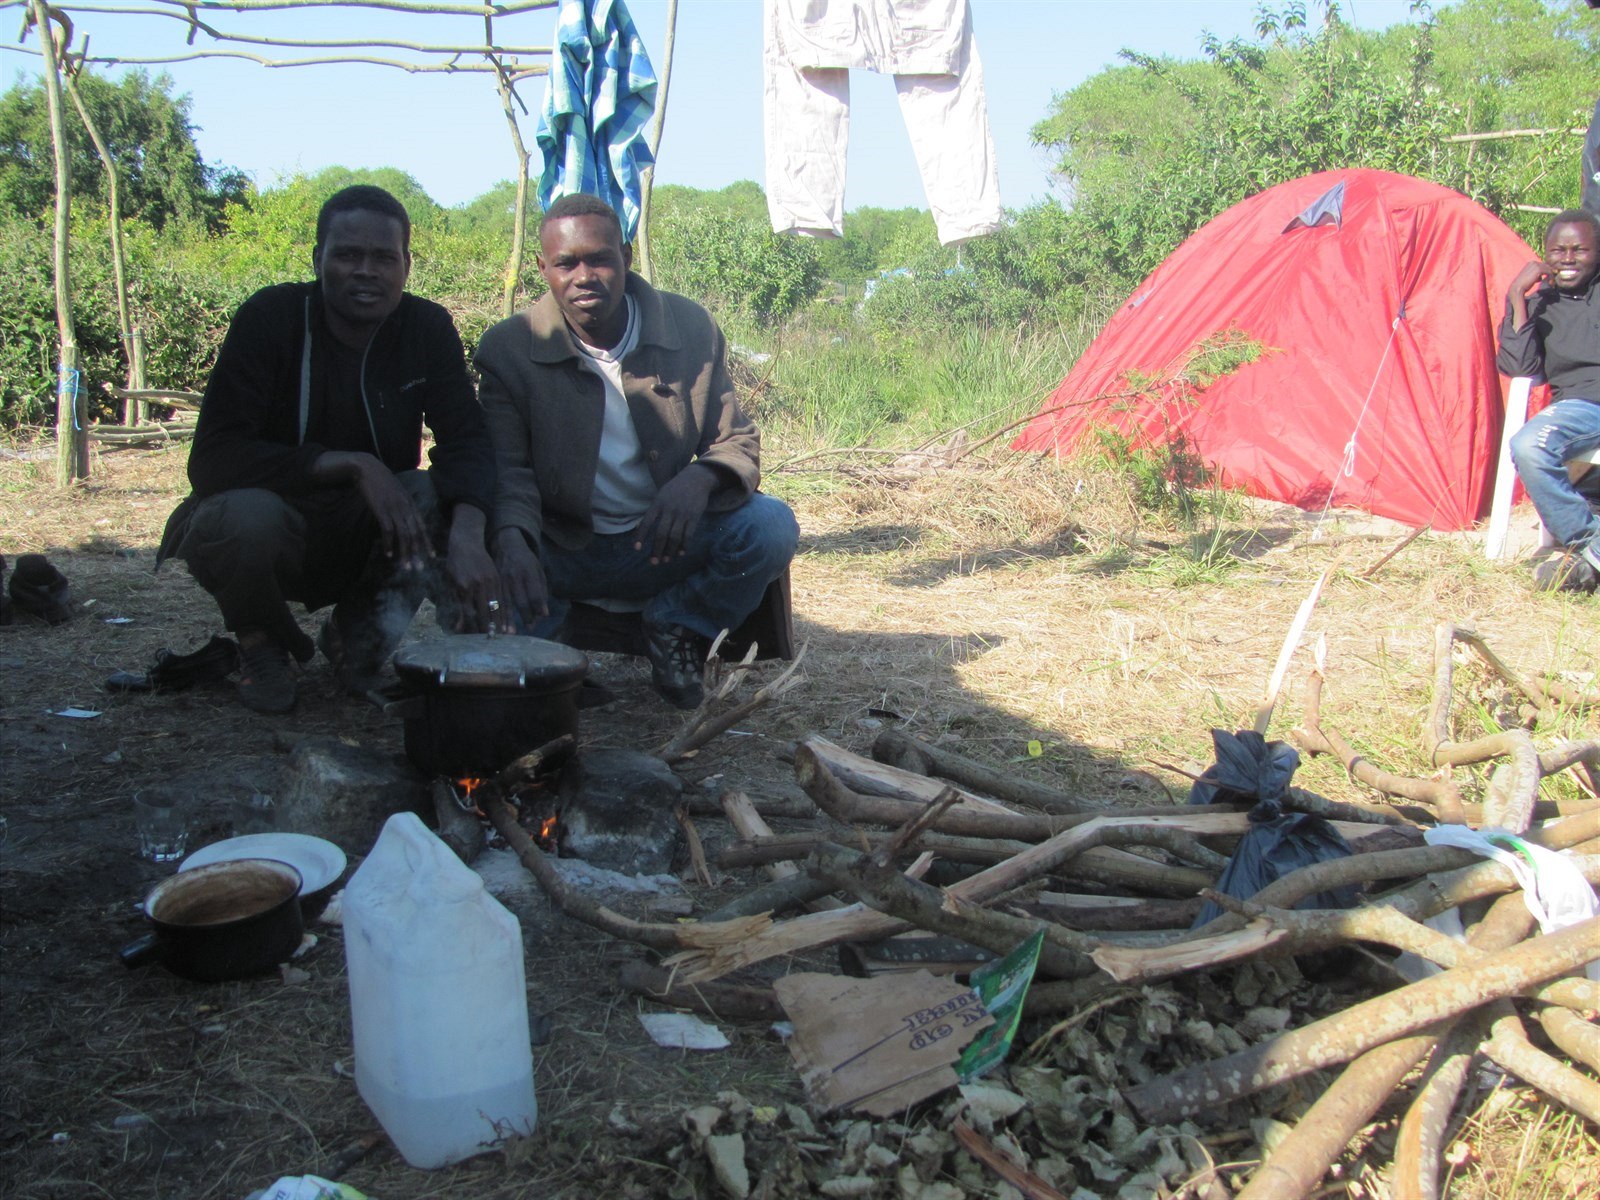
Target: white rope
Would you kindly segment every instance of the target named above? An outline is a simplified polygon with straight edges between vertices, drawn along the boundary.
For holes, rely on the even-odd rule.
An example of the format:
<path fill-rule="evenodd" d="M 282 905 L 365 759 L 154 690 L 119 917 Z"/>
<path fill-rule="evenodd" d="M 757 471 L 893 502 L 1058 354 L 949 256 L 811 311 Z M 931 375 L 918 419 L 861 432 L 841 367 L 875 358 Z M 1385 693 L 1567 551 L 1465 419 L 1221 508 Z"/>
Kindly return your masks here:
<path fill-rule="evenodd" d="M 1338 475 L 1347 478 L 1352 477 L 1355 468 L 1358 434 L 1374 395 L 1403 316 L 1403 311 L 1391 322 L 1391 331 L 1373 376 L 1366 398 L 1353 426 L 1351 434 L 1344 448 Z M 1311 541 L 1320 539 L 1323 524 L 1331 507 L 1334 487 L 1330 486 L 1329 495 L 1312 531 Z"/>

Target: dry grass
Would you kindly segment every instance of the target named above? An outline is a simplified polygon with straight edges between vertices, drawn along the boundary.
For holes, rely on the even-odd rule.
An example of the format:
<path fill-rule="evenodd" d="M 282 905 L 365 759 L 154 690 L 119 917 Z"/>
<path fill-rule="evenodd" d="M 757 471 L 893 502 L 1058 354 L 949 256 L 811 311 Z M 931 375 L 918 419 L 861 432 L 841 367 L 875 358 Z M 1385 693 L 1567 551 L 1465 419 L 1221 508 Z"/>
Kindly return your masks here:
<path fill-rule="evenodd" d="M 1405 533 L 1373 519 L 1347 519 L 1325 528 L 1314 543 L 1310 517 L 1278 506 L 1247 505 L 1243 519 L 1200 533 L 1140 524 L 1114 473 L 1079 473 L 1043 461 L 1006 457 L 996 463 L 908 481 L 859 482 L 795 500 L 803 512 L 804 550 L 795 570 L 797 609 L 811 636 L 839 640 L 864 656 L 837 697 L 898 712 L 923 737 L 955 736 L 977 756 L 1000 762 L 1022 755 L 1029 740 L 1044 742 L 1045 755 L 1018 768 L 1087 792 L 1150 760 L 1205 759 L 1210 725 L 1247 726 L 1294 611 L 1322 571 L 1334 572 L 1307 635 L 1327 637 L 1330 681 L 1325 713 L 1357 746 L 1399 770 L 1422 772 L 1419 726 L 1428 698 L 1432 628 L 1441 618 L 1476 626 L 1508 661 L 1532 673 L 1570 671 L 1589 678 L 1600 666 L 1600 605 L 1591 599 L 1537 595 L 1529 591 L 1525 567 L 1487 565 L 1465 537 L 1424 536 L 1368 582 L 1358 577 Z M 1351 791 L 1335 764 L 1308 763 L 1303 777 L 1334 795 Z M 1274 730 L 1289 729 L 1298 712 L 1299 668 L 1287 683 Z M 1456 706 L 1463 730 L 1487 720 L 1476 693 Z M 1463 694 L 1478 677 L 1460 672 Z"/>
<path fill-rule="evenodd" d="M 1456 1165 L 1449 1173 L 1451 1194 L 1463 1200 L 1489 1200 L 1503 1197 L 1518 1200 L 1587 1200 L 1600 1194 L 1600 1140 L 1581 1118 L 1543 1103 L 1535 1092 L 1508 1086 L 1501 1079 L 1464 1124 L 1453 1146 Z"/>
<path fill-rule="evenodd" d="M 814 730 L 860 750 L 884 722 L 1096 800 L 1150 800 L 1185 783 L 1155 764 L 1205 761 L 1211 726 L 1247 726 L 1292 613 L 1321 571 L 1333 573 L 1309 632 L 1328 638 L 1327 720 L 1384 767 L 1420 774 L 1419 730 L 1428 695 L 1432 625 L 1441 618 L 1476 626 L 1509 663 L 1531 673 L 1600 671 L 1600 601 L 1532 594 L 1524 566 L 1486 565 L 1466 538 L 1423 536 L 1369 582 L 1359 578 L 1402 534 L 1378 521 L 1342 519 L 1314 541 L 1305 515 L 1253 504 L 1215 530 L 1162 527 L 1140 517 L 1123 478 L 1002 453 L 934 475 L 778 474 L 767 485 L 797 508 L 805 535 L 793 575 L 798 637 L 811 643 L 806 686 L 689 765 L 690 786 L 741 786 L 761 796 L 793 787 L 773 752 L 785 739 Z M 130 905 L 156 876 L 130 856 L 125 797 L 140 781 L 180 770 L 221 797 L 269 772 L 292 732 L 334 732 L 363 744 L 398 747 L 393 724 L 338 700 L 321 674 L 308 675 L 301 710 L 277 724 L 247 716 L 220 690 L 115 700 L 99 689 L 110 670 L 145 666 L 156 648 L 195 646 L 215 629 L 214 610 L 181 570 L 149 571 L 163 520 L 182 489 L 183 449 L 102 454 L 88 483 L 57 492 L 51 460 L 0 459 L 0 551 L 50 553 L 87 606 L 70 626 L 0 629 L 0 805 L 11 835 L 0 854 L 0 940 L 6 1025 L 0 1033 L 0 1169 L 16 1197 L 240 1197 L 281 1173 L 317 1169 L 372 1124 L 346 1076 L 348 1030 L 337 936 L 323 939 L 303 984 L 183 985 L 160 973 L 127 974 L 110 957 L 138 929 Z M 732 1087 L 765 1104 L 798 1094 L 786 1057 L 757 1029 L 739 1030 L 734 1052 L 688 1059 L 649 1047 L 612 982 L 620 949 L 530 903 L 522 909 L 535 1002 L 556 1015 L 557 1039 L 539 1054 L 542 1127 L 531 1146 L 423 1177 L 380 1150 L 347 1177 L 382 1198 L 662 1195 L 672 1171 L 652 1156 L 650 1134 L 630 1140 L 607 1129 L 614 1102 L 669 1124 L 682 1109 Z M 1600 1169 L 1589 1131 L 1520 1099 L 1483 1107 L 1463 1134 L 1477 1156 L 1451 1185 L 1456 1197 L 1556 1196 Z M 586 737 L 650 749 L 677 725 L 675 716 L 637 693 L 638 665 L 607 664 L 629 698 L 586 722 Z M 1456 720 L 1463 734 L 1489 725 L 1504 699 L 1482 676 L 1462 670 Z M 1358 793 L 1334 763 L 1305 764 L 1298 782 L 1339 799 Z M 1276 736 L 1294 723 L 1306 656 L 1302 650 L 1277 713 Z M 72 703 L 103 711 L 81 723 L 43 715 Z M 1596 728 L 1570 715 L 1540 739 Z M 117 1128 L 118 1115 L 154 1114 L 155 1127 Z M 226 832 L 220 810 L 207 834 Z"/>

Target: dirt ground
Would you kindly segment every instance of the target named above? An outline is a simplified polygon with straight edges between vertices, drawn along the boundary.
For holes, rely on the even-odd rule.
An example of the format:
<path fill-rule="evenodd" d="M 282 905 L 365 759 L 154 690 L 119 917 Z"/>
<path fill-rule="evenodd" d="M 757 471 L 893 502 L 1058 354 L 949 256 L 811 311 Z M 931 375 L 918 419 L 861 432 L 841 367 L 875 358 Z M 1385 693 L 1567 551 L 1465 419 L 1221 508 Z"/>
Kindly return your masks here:
<path fill-rule="evenodd" d="M 1436 620 L 1473 624 L 1513 666 L 1591 684 L 1600 668 L 1600 600 L 1532 594 L 1524 565 L 1488 565 L 1465 538 L 1425 535 L 1369 579 L 1363 576 L 1405 532 L 1376 522 L 1332 522 L 1316 535 L 1305 515 L 1253 505 L 1198 535 L 1142 522 L 1117 480 L 1007 457 L 942 473 L 869 480 L 781 473 L 767 484 L 798 509 L 804 537 L 793 575 L 798 640 L 809 644 L 804 686 L 716 742 L 680 771 L 691 791 L 739 787 L 758 798 L 800 796 L 781 752 L 808 731 L 864 752 L 885 723 L 1099 803 L 1161 803 L 1187 786 L 1169 767 L 1208 761 L 1210 727 L 1247 727 L 1293 612 L 1321 571 L 1333 572 L 1306 641 L 1326 636 L 1329 684 L 1323 711 L 1363 753 L 1396 770 L 1422 774 L 1418 737 Z M 298 737 L 326 734 L 399 755 L 399 724 L 335 693 L 323 663 L 307 669 L 295 713 L 267 719 L 240 708 L 226 683 L 170 695 L 109 696 L 101 683 L 115 669 L 144 670 L 158 649 L 191 650 L 219 630 L 213 606 L 179 566 L 151 572 L 160 527 L 182 490 L 183 448 L 99 454 L 88 483 L 56 491 L 51 460 L 21 447 L 0 458 L 0 553 L 45 552 L 72 581 L 77 618 L 54 629 L 24 616 L 0 631 L 0 1009 L 0 1190 L 21 1200 L 241 1198 L 281 1175 L 321 1171 L 376 1126 L 352 1084 L 344 960 L 338 927 L 324 925 L 295 977 L 206 986 L 119 964 L 115 950 L 142 931 L 136 903 L 167 871 L 135 856 L 130 796 L 152 781 L 188 783 L 208 804 L 191 847 L 230 835 L 234 801 L 273 788 Z M 558 915 L 533 894 L 514 902 L 528 947 L 530 1003 L 554 1028 L 535 1056 L 541 1123 L 534 1137 L 445 1172 L 413 1172 L 383 1143 L 342 1176 L 380 1198 L 712 1195 L 683 1164 L 682 1113 L 731 1091 L 762 1107 L 803 1101 L 787 1052 L 764 1025 L 727 1025 L 731 1049 L 699 1054 L 654 1047 L 634 1016 L 650 1007 L 616 986 L 617 966 L 638 952 Z M 1548 1125 L 1547 1110 L 1516 1090 L 1453 1183 L 1454 1196 L 1579 1195 L 1600 1176 L 1600 1148 L 1581 1127 L 1561 1135 L 1567 1173 L 1523 1191 L 1527 1130 Z M 644 664 L 606 657 L 597 673 L 622 699 L 582 715 L 584 743 L 654 749 L 682 720 L 648 691 Z M 1335 763 L 1308 761 L 1295 782 L 1338 799 L 1362 798 Z M 1468 679 L 1463 728 L 1492 729 L 1505 697 Z M 1292 726 L 1308 654 L 1302 649 L 1280 702 L 1274 737 Z M 687 890 L 702 913 L 755 881 L 747 875 Z M 1549 739 L 1596 729 L 1582 714 L 1537 732 Z M 709 818 L 700 827 L 713 851 L 732 831 Z M 775 968 L 835 969 L 831 952 Z M 993 1178 L 954 1194 L 1010 1196 Z"/>

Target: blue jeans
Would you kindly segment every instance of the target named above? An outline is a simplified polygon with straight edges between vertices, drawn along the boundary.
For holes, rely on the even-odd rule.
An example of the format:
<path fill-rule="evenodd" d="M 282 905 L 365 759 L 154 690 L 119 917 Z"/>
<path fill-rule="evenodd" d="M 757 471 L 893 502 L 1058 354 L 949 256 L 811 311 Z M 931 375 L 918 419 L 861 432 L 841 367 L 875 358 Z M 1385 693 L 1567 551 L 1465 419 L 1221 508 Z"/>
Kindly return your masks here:
<path fill-rule="evenodd" d="M 533 636 L 548 637 L 564 620 L 572 601 L 600 599 L 644 601 L 643 620 L 658 627 L 681 626 L 709 638 L 738 627 L 758 606 L 768 585 L 782 574 L 794 556 L 798 541 L 798 525 L 787 504 L 758 492 L 737 509 L 703 516 L 682 556 L 652 566 L 647 549 L 634 550 L 635 533 L 596 534 L 582 550 L 567 550 L 547 540 L 539 551 L 549 593 L 549 615 L 532 625 Z"/>
<path fill-rule="evenodd" d="M 1528 421 L 1511 439 L 1511 455 L 1518 475 L 1548 531 L 1559 544 L 1574 549 L 1588 548 L 1592 554 L 1600 554 L 1600 518 L 1566 473 L 1565 461 L 1600 446 L 1600 403 L 1569 397 L 1550 406 Z"/>

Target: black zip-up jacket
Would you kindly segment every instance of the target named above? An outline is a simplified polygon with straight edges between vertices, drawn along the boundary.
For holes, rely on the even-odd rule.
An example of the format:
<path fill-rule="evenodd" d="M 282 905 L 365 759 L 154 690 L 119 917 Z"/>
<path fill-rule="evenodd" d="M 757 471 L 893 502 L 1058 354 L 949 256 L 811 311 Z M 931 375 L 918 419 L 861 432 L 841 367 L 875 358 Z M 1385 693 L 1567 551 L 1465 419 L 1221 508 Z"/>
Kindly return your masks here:
<path fill-rule="evenodd" d="M 1538 289 L 1526 302 L 1530 321 L 1520 331 L 1513 328 L 1514 314 L 1509 298 L 1499 333 L 1498 370 L 1509 376 L 1543 376 L 1551 386 L 1554 401 L 1577 398 L 1600 404 L 1600 279 L 1595 280 L 1581 293 L 1565 293 L 1549 286 Z"/>
<path fill-rule="evenodd" d="M 257 291 L 235 313 L 205 391 L 187 471 L 196 497 L 203 497 L 227 490 L 258 486 L 288 496 L 321 488 L 311 477 L 311 465 L 327 450 L 371 452 L 395 473 L 420 467 L 423 422 L 427 423 L 436 441 L 429 455 L 434 486 L 446 516 L 457 502 L 492 513 L 496 464 L 487 426 L 465 363 L 464 349 L 449 313 L 441 306 L 408 293 L 374 336 L 362 359 L 361 384 L 368 420 L 357 423 L 372 435 L 353 445 L 325 445 L 307 439 L 302 430 L 319 430 L 328 400 L 325 387 L 329 334 L 323 321 L 321 288 L 317 283 L 284 283 Z M 302 414 L 302 378 L 308 380 L 306 413 Z"/>

